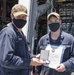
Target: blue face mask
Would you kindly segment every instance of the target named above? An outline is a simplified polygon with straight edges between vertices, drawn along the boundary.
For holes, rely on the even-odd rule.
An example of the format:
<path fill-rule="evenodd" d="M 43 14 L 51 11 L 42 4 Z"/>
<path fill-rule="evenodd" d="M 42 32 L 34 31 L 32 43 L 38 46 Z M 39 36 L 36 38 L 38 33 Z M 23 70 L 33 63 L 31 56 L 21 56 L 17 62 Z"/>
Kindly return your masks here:
<path fill-rule="evenodd" d="M 60 27 L 60 23 L 53 23 L 49 24 L 49 27 L 52 32 L 53 32 L 57 31 Z"/>
<path fill-rule="evenodd" d="M 21 28 L 23 28 L 25 25 L 27 21 L 22 19 L 15 19 L 14 17 L 13 22 L 16 26 L 16 27 Z"/>

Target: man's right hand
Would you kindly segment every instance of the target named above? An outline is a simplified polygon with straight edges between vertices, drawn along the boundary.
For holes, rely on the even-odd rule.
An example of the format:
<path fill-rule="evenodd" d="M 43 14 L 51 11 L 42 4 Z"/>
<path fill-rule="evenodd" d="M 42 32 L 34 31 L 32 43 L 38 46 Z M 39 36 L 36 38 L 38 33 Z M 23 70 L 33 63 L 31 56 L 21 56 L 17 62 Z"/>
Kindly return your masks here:
<path fill-rule="evenodd" d="M 44 64 L 46 64 L 46 61 L 41 60 L 36 58 L 32 58 L 31 61 L 30 65 L 33 66 L 38 66 Z"/>

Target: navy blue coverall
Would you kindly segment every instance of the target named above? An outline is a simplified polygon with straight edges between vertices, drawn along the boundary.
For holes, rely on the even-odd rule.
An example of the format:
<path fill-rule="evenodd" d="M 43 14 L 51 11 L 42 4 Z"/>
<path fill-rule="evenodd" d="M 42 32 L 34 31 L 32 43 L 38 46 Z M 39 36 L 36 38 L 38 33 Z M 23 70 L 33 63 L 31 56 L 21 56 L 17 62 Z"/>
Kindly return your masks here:
<path fill-rule="evenodd" d="M 7 27 L 0 31 L 0 69 L 2 74 L 0 75 L 29 75 L 29 72 L 31 69 L 30 63 L 31 59 L 28 48 L 28 44 L 24 35 L 24 33 L 22 36 L 15 26 L 11 23 L 10 26 Z"/>
<path fill-rule="evenodd" d="M 57 46 L 62 45 L 63 45 L 67 46 L 64 52 L 63 57 L 62 63 L 65 65 L 66 69 L 66 71 L 64 72 L 58 72 L 54 69 L 49 68 L 43 65 L 41 66 L 36 67 L 36 69 L 37 75 L 71 75 L 71 71 L 73 70 L 74 62 L 74 49 L 73 44 L 74 46 L 74 40 L 73 36 L 65 32 L 61 31 L 61 32 L 58 38 L 55 42 L 51 39 L 51 34 L 49 33 L 41 37 L 41 39 L 39 41 L 37 49 L 37 54 L 41 52 L 41 50 L 45 50 L 45 48 L 46 48 L 48 44 L 55 45 L 59 45 Z"/>

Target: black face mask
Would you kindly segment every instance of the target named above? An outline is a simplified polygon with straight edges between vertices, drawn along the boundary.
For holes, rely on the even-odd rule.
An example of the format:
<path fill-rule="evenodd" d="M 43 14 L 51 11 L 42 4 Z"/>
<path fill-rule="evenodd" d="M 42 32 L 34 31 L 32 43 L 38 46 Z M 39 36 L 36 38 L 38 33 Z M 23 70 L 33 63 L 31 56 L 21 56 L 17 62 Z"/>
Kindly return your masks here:
<path fill-rule="evenodd" d="M 49 24 L 49 27 L 52 32 L 54 32 L 58 30 L 60 26 L 60 23 L 53 23 Z"/>
<path fill-rule="evenodd" d="M 25 25 L 27 21 L 22 19 L 15 19 L 14 17 L 13 22 L 16 26 L 16 27 L 21 28 L 23 28 Z"/>

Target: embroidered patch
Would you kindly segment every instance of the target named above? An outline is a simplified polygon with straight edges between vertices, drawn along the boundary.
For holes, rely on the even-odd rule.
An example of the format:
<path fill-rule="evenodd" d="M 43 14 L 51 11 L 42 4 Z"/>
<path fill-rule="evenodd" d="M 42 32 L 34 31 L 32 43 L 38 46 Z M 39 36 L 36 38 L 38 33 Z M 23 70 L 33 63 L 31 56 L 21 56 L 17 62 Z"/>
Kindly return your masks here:
<path fill-rule="evenodd" d="M 22 40 L 22 38 L 18 38 L 18 40 Z"/>

